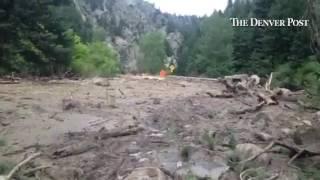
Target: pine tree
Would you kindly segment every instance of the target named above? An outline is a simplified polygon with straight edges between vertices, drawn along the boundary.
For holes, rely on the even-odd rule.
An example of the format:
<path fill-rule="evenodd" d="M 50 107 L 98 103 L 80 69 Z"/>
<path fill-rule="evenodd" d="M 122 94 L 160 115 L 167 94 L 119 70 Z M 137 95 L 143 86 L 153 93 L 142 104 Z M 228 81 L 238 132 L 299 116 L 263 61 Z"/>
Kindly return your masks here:
<path fill-rule="evenodd" d="M 252 69 L 252 72 L 260 75 L 264 75 L 269 73 L 272 69 L 273 65 L 270 61 L 268 54 L 270 51 L 271 46 L 272 48 L 272 44 L 267 43 L 269 39 L 270 38 L 274 38 L 271 36 L 267 36 L 268 32 L 270 29 L 269 28 L 259 27 L 255 27 L 252 34 L 252 53 L 250 59 L 250 69 Z M 271 7 L 273 3 L 273 0 L 256 0 L 254 3 L 253 17 L 260 19 L 269 19 L 269 12 Z"/>
<path fill-rule="evenodd" d="M 252 45 L 253 33 L 253 29 L 248 27 L 234 27 L 233 46 L 233 55 L 234 69 L 238 72 L 250 72 L 252 69 L 250 60 L 253 47 Z M 247 19 L 249 18 L 251 13 L 252 13 L 252 8 L 253 4 L 248 0 L 245 1 L 241 0 L 236 0 L 233 6 L 232 17 L 236 17 L 240 18 Z"/>
<path fill-rule="evenodd" d="M 229 19 L 219 12 L 214 12 L 213 15 L 203 20 L 202 24 L 200 27 L 200 37 L 197 41 L 192 56 L 192 60 L 187 67 L 187 71 L 194 75 L 205 75 L 211 77 L 217 77 L 226 75 L 232 73 L 232 43 L 233 31 Z"/>
<path fill-rule="evenodd" d="M 58 73 L 65 70 L 71 62 L 71 51 L 72 41 L 65 36 L 64 33 L 67 29 L 55 17 L 51 11 L 62 3 L 65 5 L 67 1 L 53 0 L 29 0 L 31 1 L 17 0 L 14 1 L 7 0 L 1 1 L 0 24 L 1 40 L 0 51 L 0 63 L 1 71 L 25 73 L 30 73 L 38 75 L 48 75 L 54 73 Z"/>

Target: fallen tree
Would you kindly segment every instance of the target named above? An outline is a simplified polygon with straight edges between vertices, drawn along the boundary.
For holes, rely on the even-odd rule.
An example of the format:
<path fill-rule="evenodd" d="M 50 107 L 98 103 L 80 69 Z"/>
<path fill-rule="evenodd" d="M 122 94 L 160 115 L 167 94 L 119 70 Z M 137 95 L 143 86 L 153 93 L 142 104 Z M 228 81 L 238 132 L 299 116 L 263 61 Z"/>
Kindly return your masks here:
<path fill-rule="evenodd" d="M 262 85 L 261 78 L 256 75 L 252 75 L 250 76 L 246 74 L 235 75 L 231 76 L 226 76 L 223 78 L 219 79 L 219 82 L 225 85 L 225 89 L 220 93 L 215 94 L 210 92 L 205 93 L 212 98 L 229 98 L 246 96 L 255 97 L 257 100 L 257 104 L 250 108 L 234 112 L 232 113 L 237 114 L 253 113 L 261 110 L 265 106 L 279 105 L 279 101 L 295 102 L 298 103 L 299 97 L 303 95 L 304 91 L 293 92 L 288 89 L 282 88 L 275 88 L 274 91 L 271 87 L 273 74 L 272 72 L 264 85 Z"/>

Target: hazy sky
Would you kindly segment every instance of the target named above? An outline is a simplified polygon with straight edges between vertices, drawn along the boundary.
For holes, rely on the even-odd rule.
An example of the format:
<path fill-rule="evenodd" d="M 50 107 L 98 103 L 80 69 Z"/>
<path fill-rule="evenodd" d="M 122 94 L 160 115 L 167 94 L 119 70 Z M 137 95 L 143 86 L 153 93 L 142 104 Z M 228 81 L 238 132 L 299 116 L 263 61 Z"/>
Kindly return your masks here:
<path fill-rule="evenodd" d="M 224 10 L 225 6 L 226 8 L 227 2 L 229 0 L 145 0 L 147 1 L 155 4 L 157 8 L 159 8 L 164 12 L 175 13 L 181 15 L 196 15 L 201 16 L 207 14 L 205 15 L 210 15 L 213 11 L 215 9 L 220 10 Z"/>

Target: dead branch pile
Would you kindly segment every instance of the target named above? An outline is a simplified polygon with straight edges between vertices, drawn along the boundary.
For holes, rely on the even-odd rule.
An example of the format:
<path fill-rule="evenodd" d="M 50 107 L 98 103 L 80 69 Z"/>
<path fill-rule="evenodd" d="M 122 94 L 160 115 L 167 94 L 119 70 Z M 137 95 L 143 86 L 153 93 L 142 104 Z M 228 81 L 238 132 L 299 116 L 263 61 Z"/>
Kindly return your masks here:
<path fill-rule="evenodd" d="M 41 154 L 42 153 L 37 153 L 35 154 L 34 154 L 28 157 L 19 163 L 10 171 L 8 175 L 4 176 L 0 176 L 0 180 L 9 180 L 13 178 L 14 176 L 21 168 L 32 160 L 40 156 Z M 26 171 L 29 173 L 34 172 L 38 170 L 45 169 L 43 168 L 48 168 L 48 166 L 44 167 L 44 166 L 42 167 L 40 169 L 40 167 L 30 170 Z"/>
<path fill-rule="evenodd" d="M 240 162 L 240 163 L 244 164 L 254 160 L 264 153 L 266 153 L 274 147 L 276 146 L 280 146 L 287 149 L 292 153 L 289 154 L 294 154 L 288 162 L 288 165 L 291 166 L 293 161 L 300 157 L 305 157 L 320 156 L 320 150 L 317 149 L 317 150 L 312 149 L 312 147 L 302 147 L 297 145 L 293 143 L 284 142 L 279 140 L 275 141 L 271 141 L 269 145 L 263 149 L 264 150 L 252 156 L 247 159 Z"/>
<path fill-rule="evenodd" d="M 265 106 L 278 105 L 279 101 L 298 102 L 298 97 L 303 94 L 303 91 L 293 92 L 287 89 L 283 88 L 275 88 L 273 91 L 271 88 L 273 73 L 271 73 L 267 81 L 262 86 L 262 81 L 260 77 L 256 75 L 239 74 L 239 75 L 226 76 L 218 81 L 225 85 L 226 89 L 219 94 L 215 94 L 210 92 L 205 93 L 212 98 L 232 98 L 238 96 L 246 96 L 255 97 L 257 100 L 257 105 L 240 111 L 235 112 L 235 114 L 241 114 L 257 112 Z"/>
<path fill-rule="evenodd" d="M 19 84 L 21 79 L 22 78 L 16 77 L 14 73 L 10 74 L 12 75 L 8 75 L 6 76 L 0 77 L 0 84 Z"/>

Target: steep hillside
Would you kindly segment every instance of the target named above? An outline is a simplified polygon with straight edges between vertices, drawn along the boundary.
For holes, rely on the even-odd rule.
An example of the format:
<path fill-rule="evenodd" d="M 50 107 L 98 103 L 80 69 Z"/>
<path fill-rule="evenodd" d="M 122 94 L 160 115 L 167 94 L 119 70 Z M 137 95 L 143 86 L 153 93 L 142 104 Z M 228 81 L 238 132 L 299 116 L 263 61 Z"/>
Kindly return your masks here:
<path fill-rule="evenodd" d="M 107 34 L 106 40 L 112 44 L 119 53 L 122 66 L 125 72 L 133 72 L 137 71 L 137 60 L 140 56 L 140 52 L 138 43 L 140 38 L 145 34 L 149 32 L 160 31 L 165 35 L 171 53 L 167 53 L 167 63 L 177 63 L 178 55 L 178 51 L 183 41 L 184 37 L 180 31 L 185 28 L 193 26 L 199 22 L 199 18 L 192 16 L 177 16 L 160 12 L 161 11 L 157 9 L 151 4 L 142 0 L 96 0 L 98 1 L 90 0 L 73 0 L 77 8 L 78 6 L 84 20 L 89 21 L 95 26 L 103 27 Z"/>

